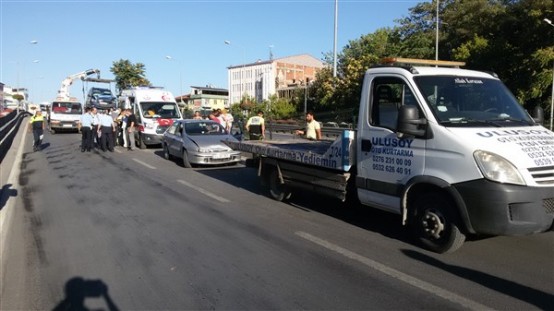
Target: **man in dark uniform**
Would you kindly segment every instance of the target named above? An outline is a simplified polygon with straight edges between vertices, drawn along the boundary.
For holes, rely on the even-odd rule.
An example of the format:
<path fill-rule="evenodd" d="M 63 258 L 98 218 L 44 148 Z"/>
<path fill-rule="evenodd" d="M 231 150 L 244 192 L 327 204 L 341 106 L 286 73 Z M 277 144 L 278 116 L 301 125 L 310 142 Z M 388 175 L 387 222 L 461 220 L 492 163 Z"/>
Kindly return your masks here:
<path fill-rule="evenodd" d="M 41 142 L 45 126 L 45 120 L 40 110 L 37 110 L 34 116 L 30 118 L 30 122 L 31 126 L 29 130 L 31 132 L 32 130 L 34 140 L 33 147 L 33 151 L 35 151 L 40 150 Z"/>

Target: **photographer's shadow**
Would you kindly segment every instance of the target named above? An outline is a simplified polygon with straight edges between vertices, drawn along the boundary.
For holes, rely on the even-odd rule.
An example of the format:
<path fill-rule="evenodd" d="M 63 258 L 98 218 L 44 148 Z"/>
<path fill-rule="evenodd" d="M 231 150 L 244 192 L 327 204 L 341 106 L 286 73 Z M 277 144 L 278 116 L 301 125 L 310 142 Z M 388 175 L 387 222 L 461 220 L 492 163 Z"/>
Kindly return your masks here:
<path fill-rule="evenodd" d="M 108 286 L 100 280 L 86 280 L 81 277 L 74 277 L 67 281 L 65 285 L 65 297 L 52 311 L 73 310 L 80 310 L 84 311 L 89 310 L 85 305 L 85 300 L 88 298 L 98 298 L 103 299 L 109 311 L 118 311 L 119 309 L 112 300 L 110 296 L 109 297 Z"/>

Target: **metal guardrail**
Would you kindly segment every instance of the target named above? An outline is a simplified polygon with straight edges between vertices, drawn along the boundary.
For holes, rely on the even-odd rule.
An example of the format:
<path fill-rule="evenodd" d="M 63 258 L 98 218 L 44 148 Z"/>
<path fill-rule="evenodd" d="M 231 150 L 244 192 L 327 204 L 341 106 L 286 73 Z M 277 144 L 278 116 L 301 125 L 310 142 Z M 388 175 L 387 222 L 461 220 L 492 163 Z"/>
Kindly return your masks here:
<path fill-rule="evenodd" d="M 11 145 L 19 127 L 24 117 L 28 114 L 26 111 L 21 111 L 15 110 L 10 113 L 4 117 L 0 118 L 0 162 L 1 162 L 9 149 Z"/>
<path fill-rule="evenodd" d="M 288 124 L 268 123 L 267 128 L 270 131 L 276 132 L 289 133 L 294 134 L 296 130 L 304 130 L 304 126 L 293 124 Z M 327 139 L 331 139 L 333 140 L 342 135 L 345 130 L 352 130 L 349 128 L 331 127 L 327 127 L 323 126 L 321 129 L 322 137 Z"/>
<path fill-rule="evenodd" d="M 17 118 L 20 113 L 16 110 L 15 110 L 0 119 L 0 145 L 3 143 L 9 132 L 13 129 L 14 125 L 17 121 Z"/>

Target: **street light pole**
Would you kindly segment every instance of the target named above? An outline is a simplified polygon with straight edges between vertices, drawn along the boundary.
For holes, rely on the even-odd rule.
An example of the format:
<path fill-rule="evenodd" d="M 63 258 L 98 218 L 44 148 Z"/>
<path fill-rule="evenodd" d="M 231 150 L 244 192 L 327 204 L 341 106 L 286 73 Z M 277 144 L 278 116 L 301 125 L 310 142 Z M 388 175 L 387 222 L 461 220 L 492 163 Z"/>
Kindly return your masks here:
<path fill-rule="evenodd" d="M 335 0 L 334 29 L 334 38 L 333 57 L 333 77 L 336 78 L 337 76 L 337 38 L 338 18 L 338 0 Z"/>
<path fill-rule="evenodd" d="M 242 47 L 243 57 L 243 63 L 240 68 L 241 68 L 239 73 L 240 75 L 239 84 L 240 82 L 239 89 L 239 102 L 241 101 L 243 94 L 243 77 L 245 66 L 245 50 L 243 47 L 236 44 L 233 44 L 240 47 L 241 49 Z M 224 44 L 231 46 L 231 41 L 225 39 Z M 246 89 L 245 87 L 244 90 Z"/>
<path fill-rule="evenodd" d="M 553 70 L 552 91 L 551 98 L 550 117 L 550 128 L 551 132 L 553 130 L 554 116 L 554 61 L 553 63 Z M 548 24 L 554 27 L 554 25 L 550 19 L 546 18 L 544 18 L 543 21 L 544 21 Z"/>
<path fill-rule="evenodd" d="M 164 57 L 170 61 L 173 60 L 178 62 L 179 64 L 179 78 L 180 84 L 179 82 L 180 88 L 180 95 L 181 103 L 183 102 L 182 99 L 183 94 L 182 85 L 182 74 L 181 65 L 180 61 L 176 59 L 169 55 L 168 55 Z"/>
<path fill-rule="evenodd" d="M 435 50 L 435 60 L 439 61 L 438 60 L 439 39 L 439 0 L 437 0 L 436 13 L 436 31 Z"/>

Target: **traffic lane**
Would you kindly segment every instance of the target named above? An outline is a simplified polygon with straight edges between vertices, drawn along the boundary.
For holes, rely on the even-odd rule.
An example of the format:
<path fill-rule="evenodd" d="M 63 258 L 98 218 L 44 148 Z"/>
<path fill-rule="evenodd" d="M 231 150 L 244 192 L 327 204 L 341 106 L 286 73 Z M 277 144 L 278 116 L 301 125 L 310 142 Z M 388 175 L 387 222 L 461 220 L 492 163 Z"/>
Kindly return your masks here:
<path fill-rule="evenodd" d="M 328 228 L 332 227 L 334 229 L 328 241 L 340 241 L 337 245 L 346 245 L 354 250 L 359 249 L 358 252 L 363 254 L 364 251 L 369 252 L 368 257 L 371 258 L 376 258 L 375 253 L 384 258 L 378 261 L 380 262 L 384 262 L 392 266 L 398 266 L 399 268 L 412 267 L 413 263 L 400 260 L 391 260 L 391 257 L 398 257 L 397 253 L 394 252 L 394 248 L 401 249 L 405 246 L 403 243 L 397 243 L 400 245 L 395 245 L 396 241 L 381 237 L 380 236 L 383 232 L 387 234 L 397 234 L 402 231 L 398 224 L 397 219 L 395 220 L 393 216 L 388 223 L 385 221 L 385 225 L 381 227 L 386 228 L 390 226 L 393 230 L 382 231 L 383 228 L 377 230 L 375 235 L 371 234 L 369 238 L 371 247 L 364 243 L 363 242 L 358 245 L 356 245 L 360 238 L 364 239 L 368 239 L 367 232 L 363 231 L 354 233 L 346 234 L 342 233 L 338 235 L 334 233 L 341 227 L 341 222 L 335 223 L 336 214 L 329 218 L 331 223 L 316 227 L 322 229 L 318 236 L 330 235 Z M 189 184 L 201 184 L 206 188 L 210 189 L 212 188 L 221 190 L 221 192 L 225 192 L 225 188 L 216 183 L 210 186 L 209 184 L 209 180 L 202 180 L 190 170 L 175 170 L 175 163 L 161 159 L 161 157 L 155 155 L 156 150 L 149 149 L 136 155 L 138 157 L 142 155 L 145 157 L 140 157 L 144 163 L 149 162 L 160 167 L 165 167 L 164 163 L 169 164 L 169 172 L 177 173 L 179 177 L 185 176 L 193 178 Z M 470 280 L 465 287 L 463 280 L 465 279 L 457 280 L 451 276 L 447 273 L 440 273 L 440 269 L 430 269 L 420 268 L 416 269 L 407 269 L 407 272 L 412 274 L 421 270 L 425 272 L 421 275 L 421 279 L 433 280 L 433 284 L 447 283 L 444 288 L 453 287 L 453 290 L 458 290 L 458 288 L 471 288 L 475 286 L 475 280 Z M 324 211 L 320 211 L 319 213 L 307 213 L 306 211 L 314 210 L 317 211 L 317 207 L 320 205 L 326 206 L 325 202 L 320 202 L 323 204 L 317 204 L 318 197 L 313 197 L 306 201 L 317 203 L 303 207 L 298 204 L 298 210 L 301 211 L 300 215 L 294 215 L 295 210 L 291 211 L 293 220 L 300 219 L 304 220 L 309 219 L 316 224 L 322 221 L 318 215 L 324 215 Z M 266 223 L 275 219 L 275 215 L 271 213 L 264 216 L 260 212 L 267 204 L 267 202 L 263 202 L 259 203 L 250 203 L 230 210 L 237 210 L 252 209 L 252 211 L 245 214 L 250 215 L 256 215 L 260 219 L 261 217 L 260 223 Z M 382 215 L 376 215 L 365 218 L 378 219 L 380 220 L 376 224 L 381 224 L 383 219 L 391 215 L 386 214 Z M 279 215 L 283 213 L 282 208 L 288 206 L 280 204 L 277 210 Z M 241 178 L 245 174 L 239 173 L 237 176 L 235 172 L 232 179 Z M 126 163 L 130 163 L 135 164 L 135 161 L 130 161 L 126 158 L 120 158 Z M 341 210 L 330 208 L 329 213 L 337 213 Z M 469 297 L 479 297 L 479 290 L 476 294 L 469 293 Z M 354 214 L 345 216 L 355 219 L 358 215 Z M 499 291 L 502 295 L 502 290 L 498 290 L 497 288 L 492 288 L 492 292 Z M 234 170 L 220 170 L 228 174 Z M 300 227 L 305 228 L 307 223 L 305 221 Z M 204 197 L 203 195 L 196 193 L 198 198 Z M 341 242 L 339 238 L 349 236 Z M 269 206 L 269 211 L 274 211 L 273 207 Z M 476 271 L 487 271 L 485 266 L 485 270 L 473 269 Z M 147 176 L 152 177 L 153 173 L 147 173 Z M 291 221 L 286 222 L 286 220 L 282 222 L 290 225 Z M 210 172 L 218 172 L 218 170 L 207 170 Z M 146 170 L 137 169 L 138 173 Z M 166 181 L 172 179 L 165 178 L 161 181 Z M 442 260 L 445 256 L 441 256 L 437 258 Z M 232 195 L 235 191 L 233 191 L 226 196 Z M 267 201 L 271 203 L 277 203 L 270 200 Z M 417 247 L 414 251 L 421 251 Z M 114 154 L 107 154 L 106 157 L 107 157 Z M 197 171 L 207 172 L 200 169 Z M 383 248 L 378 251 L 375 250 L 380 248 L 379 247 Z M 459 267 L 466 267 L 463 264 Z M 256 183 L 255 178 L 252 182 Z M 259 194 L 254 197 L 258 198 Z M 118 159 L 117 157 L 113 157 L 114 159 Z M 163 176 L 167 176 L 164 172 Z M 363 220 L 359 222 L 363 224 Z M 353 226 L 345 226 L 349 228 Z M 455 287 L 451 285 L 455 283 Z M 315 219 L 311 220 L 313 216 Z M 550 283 L 548 280 L 546 284 Z M 346 232 L 350 232 L 348 229 Z M 394 246 L 391 248 L 391 244 Z M 250 202 L 251 200 L 246 200 Z"/>
<path fill-rule="evenodd" d="M 373 271 L 362 277 L 358 268 L 334 259 L 327 260 L 318 247 L 306 244 L 300 239 L 294 239 L 292 233 L 268 230 L 265 224 L 244 223 L 229 215 L 227 207 L 213 202 L 209 204 L 186 191 L 176 192 L 167 187 L 151 187 L 158 182 L 136 176 L 121 163 L 117 163 L 104 154 L 74 154 L 79 144 L 73 143 L 64 146 L 54 138 L 52 144 L 42 153 L 25 154 L 22 166 L 21 182 L 25 198 L 18 218 L 19 224 L 28 229 L 23 232 L 25 248 L 31 250 L 27 266 L 25 307 L 46 308 L 64 300 L 63 288 L 78 276 L 91 280 L 100 280 L 109 287 L 110 295 L 119 307 L 125 309 L 153 309 L 168 308 L 193 309 L 208 308 L 259 309 L 326 308 L 405 307 L 421 294 L 403 284 L 392 283 L 381 275 L 372 276 Z M 423 306 L 453 307 L 438 297 L 430 297 L 415 305 Z M 378 287 L 392 290 L 366 293 L 366 287 L 375 286 L 377 280 Z M 396 297 L 398 292 L 403 293 L 403 300 Z M 121 174 L 121 169 L 130 174 Z"/>
<path fill-rule="evenodd" d="M 494 301 L 493 305 L 503 309 L 515 306 L 519 308 L 530 308 L 547 305 L 552 298 L 551 290 L 553 282 L 552 275 L 543 273 L 554 269 L 552 251 L 553 233 L 548 233 L 524 237 L 501 237 L 468 241 L 461 250 L 453 254 L 438 255 L 426 252 L 414 245 L 409 233 L 402 227 L 397 216 L 371 209 L 343 209 L 330 206 L 329 200 L 313 194 L 303 193 L 302 196 L 294 196 L 290 206 L 302 212 L 298 214 L 288 208 L 279 207 L 278 213 L 283 214 L 291 213 L 294 218 L 321 224 L 312 229 L 319 236 L 327 237 L 331 241 L 338 241 L 337 245 L 347 245 L 361 254 L 412 275 L 468 297 L 482 297 L 486 292 L 489 300 Z M 197 169 L 192 172 L 198 172 L 233 185 L 242 184 L 241 180 L 248 176 L 247 188 L 257 197 L 264 194 L 263 189 L 259 188 L 259 181 L 252 180 L 255 169 L 244 169 L 239 175 L 233 170 L 212 170 Z M 271 205 L 272 201 L 255 203 L 252 197 L 236 197 L 235 200 L 247 202 L 238 208 L 243 209 L 254 209 L 245 214 L 252 215 L 262 213 L 263 208 Z M 353 225 L 364 230 L 351 234 L 348 225 Z M 345 232 L 338 233 L 342 221 L 347 223 Z M 529 256 L 535 258 L 536 265 L 528 265 Z M 263 221 L 276 217 L 269 215 Z M 325 215 L 329 216 L 330 223 L 325 220 Z M 215 189 L 224 189 L 214 184 Z M 467 275 L 454 271 L 465 271 Z M 421 260 L 428 257 L 434 260 Z M 154 156 L 151 161 L 158 161 Z M 328 228 L 333 228 L 330 235 Z M 514 298 L 506 299 L 506 295 Z M 416 266 L 413 261 L 419 261 Z"/>

